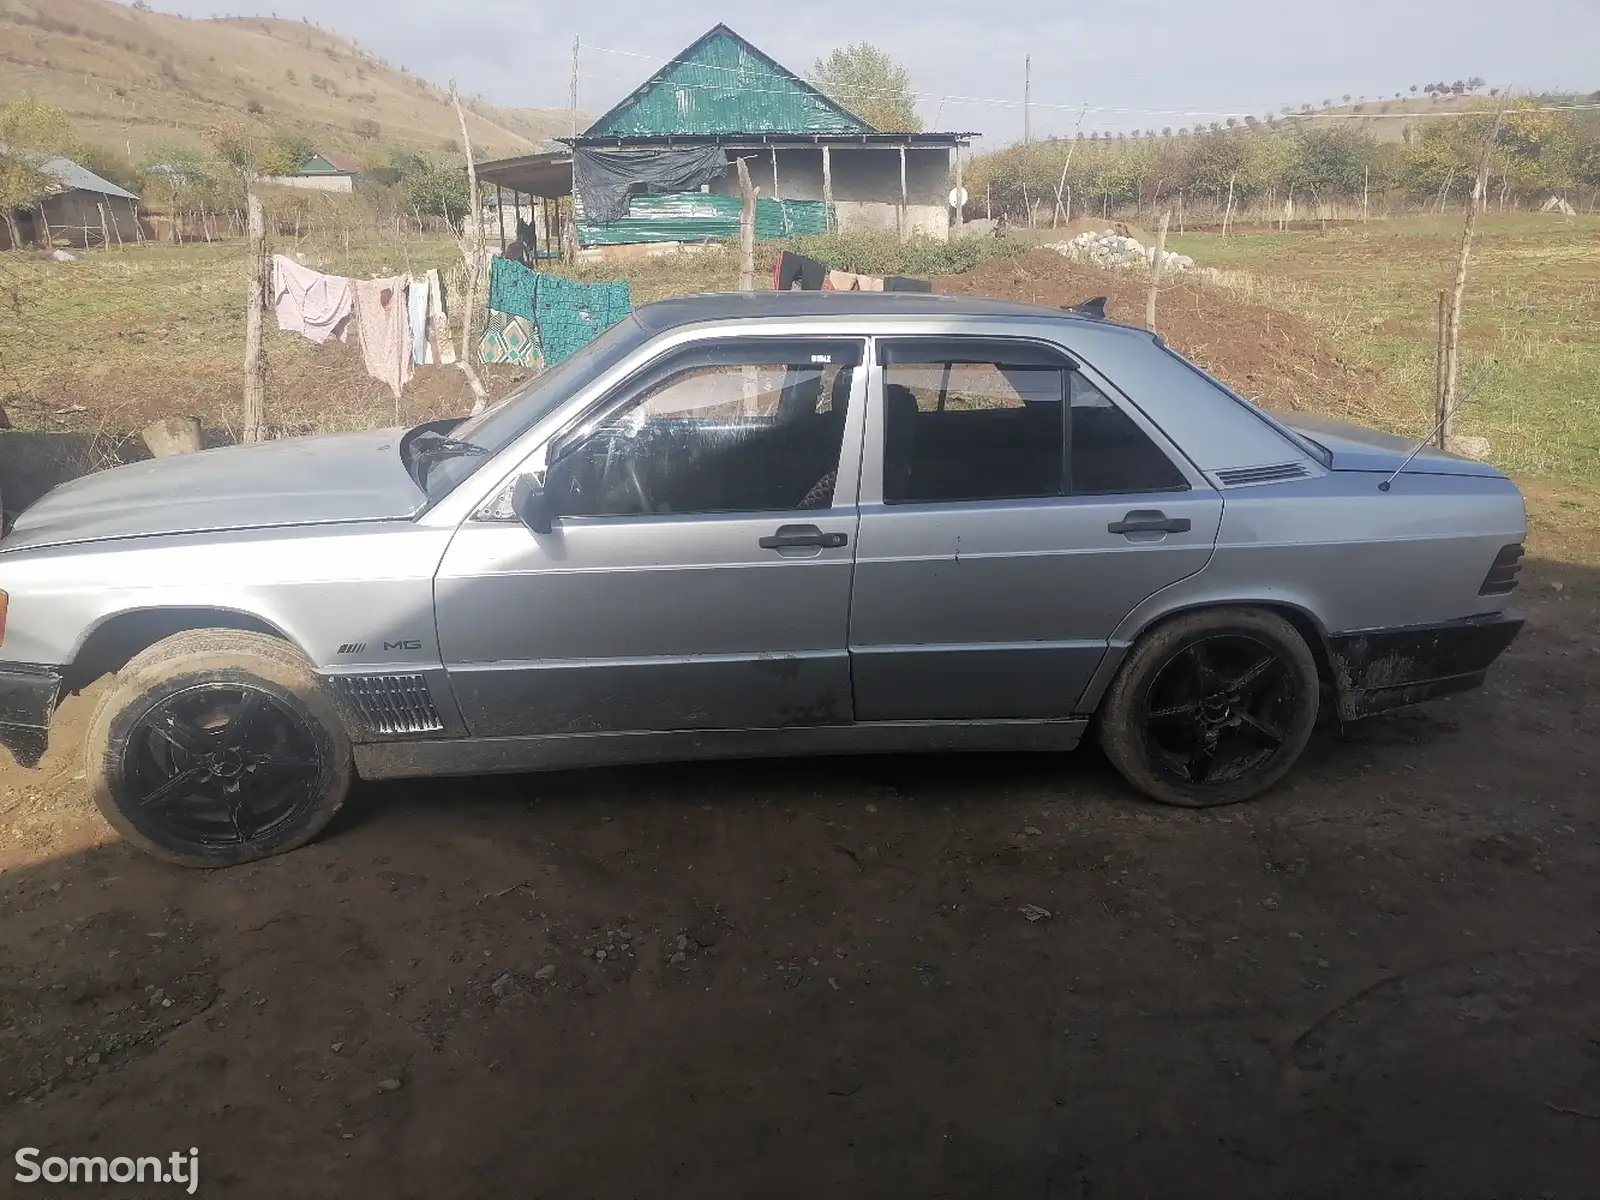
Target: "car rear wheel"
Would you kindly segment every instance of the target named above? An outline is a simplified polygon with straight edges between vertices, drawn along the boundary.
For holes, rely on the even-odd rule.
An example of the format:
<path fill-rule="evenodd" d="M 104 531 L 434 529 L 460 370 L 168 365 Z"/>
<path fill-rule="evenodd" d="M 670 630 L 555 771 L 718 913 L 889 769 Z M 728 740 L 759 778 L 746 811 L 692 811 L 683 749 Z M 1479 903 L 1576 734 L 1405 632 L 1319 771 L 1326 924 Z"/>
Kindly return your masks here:
<path fill-rule="evenodd" d="M 98 808 L 124 838 L 157 857 L 186 866 L 217 867 L 257 860 L 300 846 L 320 833 L 341 807 L 352 781 L 352 751 L 342 723 L 305 659 L 286 643 L 261 634 L 224 629 L 179 633 L 152 646 L 123 667 L 95 713 L 86 744 L 86 773 Z"/>
<path fill-rule="evenodd" d="M 1099 718 L 1099 740 L 1108 757 L 1129 782 L 1157 801 L 1189 807 L 1206 807 L 1250 799 L 1268 789 L 1291 768 L 1308 741 L 1317 717 L 1319 689 L 1315 660 L 1301 635 L 1284 618 L 1260 609 L 1212 609 L 1181 616 L 1151 632 L 1135 646 L 1109 690 Z"/>

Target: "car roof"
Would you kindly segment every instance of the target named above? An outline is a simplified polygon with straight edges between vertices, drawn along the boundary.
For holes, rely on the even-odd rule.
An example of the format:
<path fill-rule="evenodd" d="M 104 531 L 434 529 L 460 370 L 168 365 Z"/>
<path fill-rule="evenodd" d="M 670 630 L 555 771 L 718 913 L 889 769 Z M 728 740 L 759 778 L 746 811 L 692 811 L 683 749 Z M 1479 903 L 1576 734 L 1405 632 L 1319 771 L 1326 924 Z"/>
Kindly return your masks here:
<path fill-rule="evenodd" d="M 638 307 L 633 316 L 652 334 L 692 324 L 733 319 L 772 319 L 837 316 L 883 316 L 944 318 L 959 317 L 1044 318 L 1105 325 L 1112 323 L 1057 308 L 973 296 L 898 292 L 757 291 L 697 294 L 666 299 Z"/>

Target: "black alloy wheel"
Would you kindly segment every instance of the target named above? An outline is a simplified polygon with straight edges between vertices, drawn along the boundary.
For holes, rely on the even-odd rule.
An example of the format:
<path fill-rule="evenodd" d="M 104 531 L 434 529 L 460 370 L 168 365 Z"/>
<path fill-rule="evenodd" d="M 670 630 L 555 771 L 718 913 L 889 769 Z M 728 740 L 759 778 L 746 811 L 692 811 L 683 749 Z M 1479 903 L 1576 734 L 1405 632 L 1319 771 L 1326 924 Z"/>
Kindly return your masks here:
<path fill-rule="evenodd" d="M 1304 750 L 1317 719 L 1320 685 L 1316 661 L 1305 639 L 1283 615 L 1257 607 L 1203 609 L 1175 616 L 1142 636 L 1127 656 L 1102 701 L 1096 720 L 1097 737 L 1108 758 L 1129 781 L 1151 798 L 1174 805 L 1200 807 L 1237 802 L 1261 794 L 1285 774 Z"/>
<path fill-rule="evenodd" d="M 1220 634 L 1189 642 L 1160 668 L 1142 706 L 1141 729 L 1154 761 L 1179 782 L 1195 785 L 1232 783 L 1261 770 L 1283 747 L 1295 721 L 1296 696 L 1283 659 L 1273 647 L 1248 635 Z"/>
<path fill-rule="evenodd" d="M 91 795 L 104 817 L 128 842 L 165 861 L 193 867 L 224 867 L 260 859 L 298 847 L 315 838 L 339 812 L 354 779 L 353 750 L 342 714 L 304 655 L 284 640 L 253 631 L 199 629 L 172 635 L 141 652 L 117 673 L 96 708 L 86 740 L 85 770 Z"/>
<path fill-rule="evenodd" d="M 319 800 L 320 761 L 316 737 L 303 718 L 265 690 L 246 684 L 200 684 L 159 701 L 135 721 L 123 752 L 122 779 L 129 819 L 155 839 L 205 847 L 243 846 L 271 836 L 276 831 L 301 819 Z"/>

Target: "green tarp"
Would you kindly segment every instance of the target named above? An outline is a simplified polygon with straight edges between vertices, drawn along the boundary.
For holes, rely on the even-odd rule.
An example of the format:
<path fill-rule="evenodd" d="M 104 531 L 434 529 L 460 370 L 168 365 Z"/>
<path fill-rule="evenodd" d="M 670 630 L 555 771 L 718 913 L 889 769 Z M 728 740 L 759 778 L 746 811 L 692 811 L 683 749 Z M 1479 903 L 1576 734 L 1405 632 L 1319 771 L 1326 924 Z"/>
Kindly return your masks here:
<path fill-rule="evenodd" d="M 742 201 L 737 197 L 703 193 L 661 193 L 630 196 L 628 216 L 618 220 L 602 223 L 579 220 L 577 228 L 580 247 L 639 243 L 720 241 L 738 237 Z M 822 234 L 831 231 L 829 206 L 823 202 L 757 198 L 755 235 L 762 240 Z"/>

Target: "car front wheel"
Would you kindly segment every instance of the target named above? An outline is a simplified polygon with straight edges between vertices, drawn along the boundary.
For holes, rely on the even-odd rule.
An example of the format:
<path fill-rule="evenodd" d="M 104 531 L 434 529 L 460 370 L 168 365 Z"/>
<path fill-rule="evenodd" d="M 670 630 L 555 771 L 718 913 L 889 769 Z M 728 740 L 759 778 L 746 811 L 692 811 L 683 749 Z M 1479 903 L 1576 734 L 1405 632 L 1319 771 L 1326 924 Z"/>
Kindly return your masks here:
<path fill-rule="evenodd" d="M 1257 609 L 1212 609 L 1181 616 L 1160 627 L 1136 644 L 1109 690 L 1099 718 L 1099 740 L 1107 756 L 1129 782 L 1156 800 L 1190 808 L 1246 801 L 1268 789 L 1290 769 L 1308 742 L 1318 712 L 1318 679 L 1315 661 L 1303 638 L 1290 623 L 1274 613 Z"/>
<path fill-rule="evenodd" d="M 97 807 L 124 838 L 159 858 L 186 866 L 219 867 L 256 860 L 297 847 L 314 838 L 336 814 L 351 786 L 352 751 L 341 721 L 304 658 L 290 645 L 262 634 L 227 630 L 202 630 L 177 634 L 140 653 L 121 670 L 96 711 L 86 744 L 86 772 Z"/>

